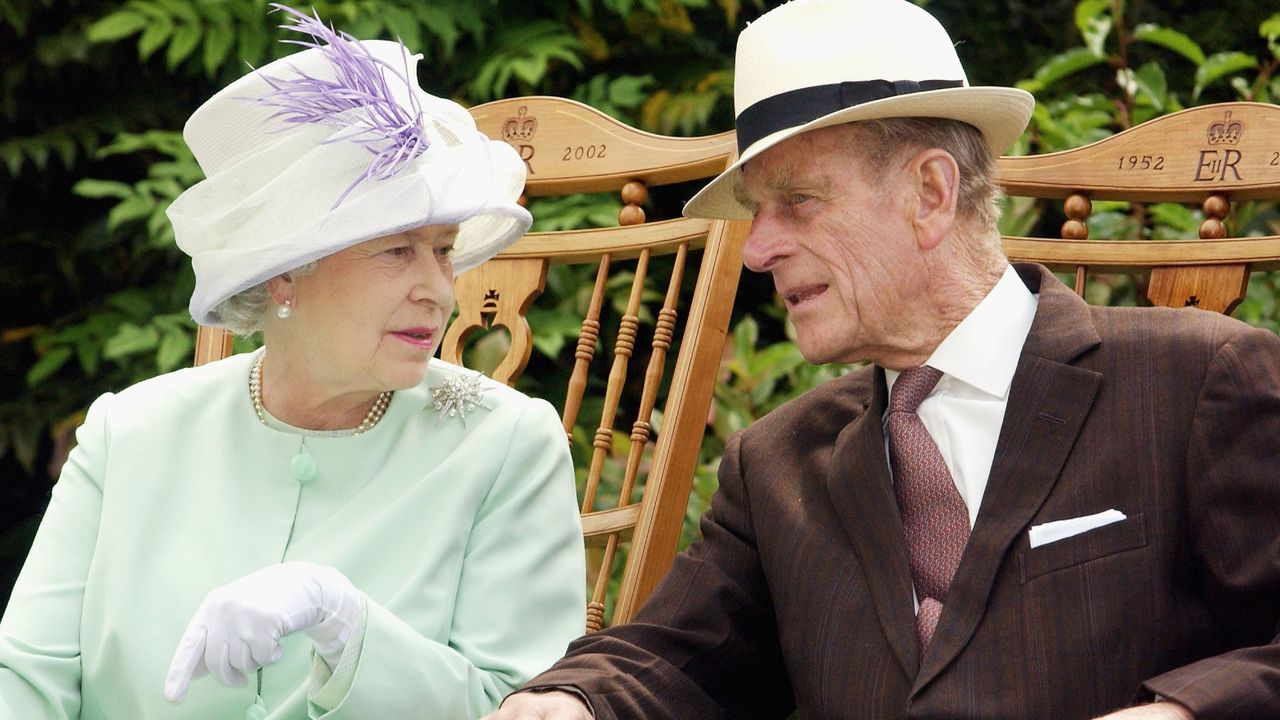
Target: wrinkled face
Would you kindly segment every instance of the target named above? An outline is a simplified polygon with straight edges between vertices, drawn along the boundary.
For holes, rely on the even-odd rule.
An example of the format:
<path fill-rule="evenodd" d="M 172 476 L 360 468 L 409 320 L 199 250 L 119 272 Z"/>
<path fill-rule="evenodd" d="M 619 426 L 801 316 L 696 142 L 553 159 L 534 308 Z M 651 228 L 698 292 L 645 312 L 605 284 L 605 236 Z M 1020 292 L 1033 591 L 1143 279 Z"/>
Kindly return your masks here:
<path fill-rule="evenodd" d="M 799 348 L 806 359 L 813 363 L 877 360 L 894 342 L 906 318 L 901 299 L 909 290 L 918 262 L 901 164 L 872 168 L 846 148 L 857 136 L 847 128 L 837 126 L 808 132 L 779 143 L 745 163 L 741 200 L 756 213 L 744 249 L 744 264 L 753 271 L 770 273 L 796 328 Z"/>
<path fill-rule="evenodd" d="M 450 256 L 458 230 L 456 224 L 423 227 L 363 242 L 321 260 L 314 272 L 294 278 L 294 310 L 289 320 L 277 324 L 290 336 L 291 361 L 304 360 L 315 381 L 334 392 L 394 390 L 415 386 L 424 378 L 428 362 L 438 346 L 454 305 L 453 274 Z"/>

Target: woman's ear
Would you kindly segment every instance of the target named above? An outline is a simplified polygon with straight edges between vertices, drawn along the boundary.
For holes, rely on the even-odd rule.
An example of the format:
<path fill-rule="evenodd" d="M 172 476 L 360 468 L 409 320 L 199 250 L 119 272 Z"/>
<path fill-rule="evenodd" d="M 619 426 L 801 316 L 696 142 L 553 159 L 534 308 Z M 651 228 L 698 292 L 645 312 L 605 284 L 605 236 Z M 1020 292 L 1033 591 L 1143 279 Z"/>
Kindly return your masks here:
<path fill-rule="evenodd" d="M 294 296 L 294 285 L 291 277 L 288 273 L 284 273 L 268 280 L 265 285 L 268 294 L 277 305 L 283 304 L 288 300 L 293 300 Z"/>
<path fill-rule="evenodd" d="M 950 233 L 954 226 L 959 188 L 959 170 L 954 158 L 947 152 L 938 148 L 929 148 L 918 153 L 908 165 L 908 173 L 915 193 L 912 222 L 916 229 L 917 241 L 922 249 L 932 249 L 942 242 Z"/>

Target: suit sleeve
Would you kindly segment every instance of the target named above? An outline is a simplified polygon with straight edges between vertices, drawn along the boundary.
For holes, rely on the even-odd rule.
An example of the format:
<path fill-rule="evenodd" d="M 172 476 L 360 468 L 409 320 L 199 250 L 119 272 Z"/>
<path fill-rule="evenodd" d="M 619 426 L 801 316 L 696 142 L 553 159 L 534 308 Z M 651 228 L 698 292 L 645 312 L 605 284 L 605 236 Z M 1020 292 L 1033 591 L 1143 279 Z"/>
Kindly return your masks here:
<path fill-rule="evenodd" d="M 311 717 L 332 720 L 422 717 L 424 712 L 437 720 L 465 720 L 489 713 L 503 696 L 560 657 L 569 641 L 581 633 L 585 623 L 584 582 L 585 570 L 571 459 L 555 410 L 542 401 L 529 401 L 514 428 L 501 471 L 475 517 L 468 541 L 447 645 L 423 637 L 414 627 L 367 597 L 366 614 L 331 676 L 313 664 L 309 709 Z M 423 522 L 430 522 L 430 513 L 424 510 Z"/>
<path fill-rule="evenodd" d="M 10 717 L 34 720 L 62 720 L 80 718 L 81 706 L 80 626 L 86 583 L 96 544 L 102 509 L 102 474 L 106 461 L 108 409 L 113 395 L 106 394 L 93 403 L 76 435 L 78 444 L 70 454 L 53 489 L 51 499 L 0 625 L 0 698 Z"/>
<path fill-rule="evenodd" d="M 1194 416 L 1188 453 L 1188 511 L 1191 551 L 1202 576 L 1224 647 L 1238 648 L 1173 670 L 1146 681 L 1145 689 L 1186 705 L 1198 719 L 1280 717 L 1280 338 L 1267 330 L 1247 330 L 1222 346 L 1211 364 Z"/>
<path fill-rule="evenodd" d="M 683 553 L 632 622 L 581 638 L 571 645 L 569 655 L 529 684 L 527 688 L 573 688 L 586 696 L 598 719 L 641 718 L 648 720 L 703 718 L 782 718 L 794 707 L 794 696 L 781 660 L 774 612 L 757 553 L 742 468 L 740 435 L 729 441 L 719 472 L 719 488 L 701 524 L 703 538 Z"/>

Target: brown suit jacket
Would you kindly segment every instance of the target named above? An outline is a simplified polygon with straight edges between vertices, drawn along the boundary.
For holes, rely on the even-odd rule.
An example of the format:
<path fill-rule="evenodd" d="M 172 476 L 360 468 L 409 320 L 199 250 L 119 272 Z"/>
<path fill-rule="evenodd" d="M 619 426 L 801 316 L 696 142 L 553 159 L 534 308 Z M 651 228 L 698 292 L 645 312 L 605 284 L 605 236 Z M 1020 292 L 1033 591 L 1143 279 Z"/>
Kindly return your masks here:
<path fill-rule="evenodd" d="M 907 557 L 886 460 L 882 421 L 887 394 L 882 370 L 869 367 L 832 381 L 781 407 L 729 442 L 720 469 L 720 488 L 702 524 L 704 538 L 684 553 L 633 623 L 575 641 L 568 655 L 529 686 L 572 686 L 587 695 L 599 718 L 783 718 L 796 707 L 800 718 L 1087 718 L 1159 695 L 1178 699 L 1203 719 L 1280 717 L 1280 338 L 1222 316 L 1197 310 L 1095 308 L 1087 305 L 1041 267 L 1018 266 L 1022 279 L 1039 297 L 1038 311 L 1017 368 L 982 506 L 927 656 L 919 658 Z M 1032 550 L 1026 531 L 1033 525 L 1112 509 L 1125 513 L 1126 520 Z"/>

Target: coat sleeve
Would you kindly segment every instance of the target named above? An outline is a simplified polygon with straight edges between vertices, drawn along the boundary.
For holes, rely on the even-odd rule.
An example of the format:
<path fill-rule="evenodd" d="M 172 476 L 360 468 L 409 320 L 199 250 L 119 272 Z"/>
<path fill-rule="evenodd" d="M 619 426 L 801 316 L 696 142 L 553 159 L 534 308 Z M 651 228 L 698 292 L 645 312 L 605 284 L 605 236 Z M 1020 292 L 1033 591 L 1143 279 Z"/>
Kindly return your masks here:
<path fill-rule="evenodd" d="M 1188 453 L 1188 507 L 1190 547 L 1222 636 L 1222 646 L 1236 649 L 1186 665 L 1146 681 L 1146 690 L 1185 704 L 1198 719 L 1280 717 L 1280 338 L 1267 330 L 1246 330 L 1222 346 L 1212 362 L 1196 407 Z"/>
<path fill-rule="evenodd" d="M 95 549 L 102 509 L 102 473 L 106 463 L 107 429 L 106 419 L 113 395 L 105 394 L 92 404 L 83 425 L 76 431 L 78 445 L 72 450 L 52 491 L 52 497 L 0 624 L 0 700 L 8 711 L 7 717 L 35 720 L 61 720 L 81 717 L 81 685 L 80 628 L 86 581 Z"/>
<path fill-rule="evenodd" d="M 330 677 L 313 672 L 310 716 L 330 720 L 418 717 L 428 708 L 430 717 L 445 720 L 476 718 L 492 710 L 503 696 L 552 663 L 585 626 L 584 559 L 572 464 L 559 419 L 550 404 L 530 400 L 514 426 L 502 467 L 474 519 L 467 544 L 448 644 L 432 641 L 370 598 L 366 600 L 365 622 Z"/>
<path fill-rule="evenodd" d="M 566 657 L 526 686 L 530 689 L 572 688 L 584 694 L 598 719 L 639 718 L 650 720 L 724 717 L 736 720 L 785 717 L 794 707 L 794 697 L 779 651 L 775 614 L 758 557 L 741 460 L 741 435 L 729 441 L 719 471 L 719 488 L 701 524 L 703 538 L 683 553 L 632 622 L 575 640 Z"/>

